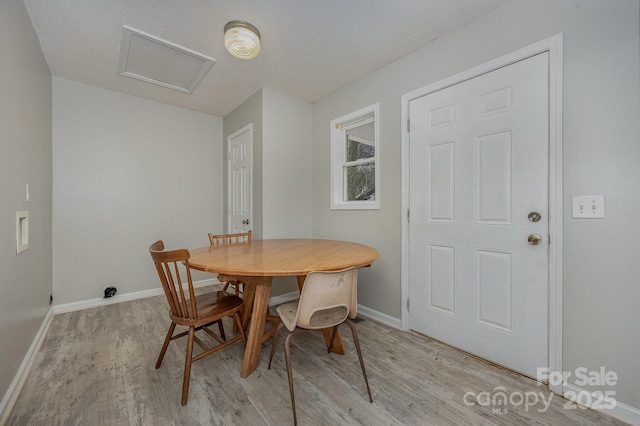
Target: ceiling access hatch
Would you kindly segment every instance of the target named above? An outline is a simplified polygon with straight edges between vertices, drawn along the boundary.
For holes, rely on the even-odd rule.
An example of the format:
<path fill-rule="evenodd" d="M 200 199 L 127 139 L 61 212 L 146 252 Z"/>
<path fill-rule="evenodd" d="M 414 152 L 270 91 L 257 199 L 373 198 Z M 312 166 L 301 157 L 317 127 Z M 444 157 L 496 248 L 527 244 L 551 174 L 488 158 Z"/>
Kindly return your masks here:
<path fill-rule="evenodd" d="M 191 93 L 214 64 L 214 59 L 180 46 L 126 26 L 123 27 L 118 70 L 119 74 L 180 91 L 186 93 Z"/>

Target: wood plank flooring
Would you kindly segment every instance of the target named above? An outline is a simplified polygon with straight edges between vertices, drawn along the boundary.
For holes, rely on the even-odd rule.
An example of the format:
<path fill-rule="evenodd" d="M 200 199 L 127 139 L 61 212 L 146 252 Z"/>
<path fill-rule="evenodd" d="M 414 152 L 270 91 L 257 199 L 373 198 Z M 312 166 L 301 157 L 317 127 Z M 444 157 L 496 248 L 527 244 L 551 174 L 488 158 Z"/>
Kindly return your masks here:
<path fill-rule="evenodd" d="M 286 369 L 283 352 L 283 337 L 279 341 L 271 370 L 267 370 L 270 342 L 265 343 L 258 368 L 247 379 L 239 376 L 244 347 L 239 342 L 193 364 L 187 406 L 180 406 L 180 400 L 186 339 L 171 343 L 160 369 L 153 368 L 169 323 L 164 295 L 112 305 L 56 315 L 24 386 L 8 419 L 7 425 L 292 425 Z M 320 333 L 300 333 L 292 338 L 292 353 L 298 420 L 300 425 L 596 425 L 624 425 L 620 421 L 599 412 L 574 406 L 565 408 L 566 401 L 533 381 L 498 368 L 417 334 L 399 331 L 365 318 L 357 324 L 374 403 L 369 403 L 350 332 L 345 325 L 343 332 L 347 354 L 328 354 Z M 489 406 L 485 396 L 495 397 L 501 390 L 512 399 L 504 405 Z M 527 407 L 519 396 L 538 403 Z M 229 320 L 224 324 L 228 334 L 232 333 Z M 545 410 L 545 402 L 551 397 L 549 408 Z"/>

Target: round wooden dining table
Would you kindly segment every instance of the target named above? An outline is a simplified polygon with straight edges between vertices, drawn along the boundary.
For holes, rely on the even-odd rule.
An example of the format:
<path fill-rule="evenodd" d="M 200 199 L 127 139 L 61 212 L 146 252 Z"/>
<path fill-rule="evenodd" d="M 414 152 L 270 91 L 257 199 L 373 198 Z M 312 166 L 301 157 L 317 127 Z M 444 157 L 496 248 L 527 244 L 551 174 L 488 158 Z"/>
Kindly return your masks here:
<path fill-rule="evenodd" d="M 244 283 L 243 299 L 244 303 L 242 318 L 245 327 L 249 326 L 246 349 L 241 369 L 241 376 L 246 377 L 257 367 L 260 355 L 262 344 L 272 336 L 275 326 L 264 332 L 269 309 L 268 304 L 273 277 L 280 276 L 296 276 L 300 290 L 305 278 L 310 271 L 330 271 L 354 267 L 358 268 L 369 266 L 377 259 L 378 253 L 374 248 L 361 244 L 343 241 L 319 239 L 268 239 L 250 241 L 244 243 L 203 247 L 190 251 L 189 267 L 195 269 L 219 274 L 219 280 L 225 282 L 240 280 Z M 325 340 L 330 350 L 335 352 L 344 353 L 342 341 L 339 335 L 332 342 L 330 330 L 324 330 Z"/>

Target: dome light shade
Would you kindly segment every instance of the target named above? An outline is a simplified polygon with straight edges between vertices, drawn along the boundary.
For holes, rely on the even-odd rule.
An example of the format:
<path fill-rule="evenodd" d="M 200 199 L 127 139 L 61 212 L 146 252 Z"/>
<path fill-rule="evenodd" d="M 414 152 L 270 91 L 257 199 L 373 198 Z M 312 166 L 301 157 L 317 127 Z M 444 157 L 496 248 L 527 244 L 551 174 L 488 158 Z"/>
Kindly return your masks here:
<path fill-rule="evenodd" d="M 260 51 L 260 34 L 257 28 L 250 24 L 242 21 L 231 21 L 224 26 L 224 40 L 226 49 L 234 56 L 241 59 L 251 59 L 256 57 Z"/>

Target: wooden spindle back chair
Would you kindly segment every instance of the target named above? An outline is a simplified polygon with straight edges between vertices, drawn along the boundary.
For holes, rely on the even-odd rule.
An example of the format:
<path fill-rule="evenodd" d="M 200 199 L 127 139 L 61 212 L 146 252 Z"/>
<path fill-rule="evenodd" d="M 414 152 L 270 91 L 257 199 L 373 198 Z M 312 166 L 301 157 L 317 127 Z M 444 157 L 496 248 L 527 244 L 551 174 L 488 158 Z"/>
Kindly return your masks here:
<path fill-rule="evenodd" d="M 235 244 L 250 243 L 252 240 L 252 232 L 253 231 L 249 230 L 241 233 L 219 234 L 214 234 L 210 233 L 208 234 L 211 246 L 218 246 L 222 245 Z M 223 291 L 227 291 L 230 285 L 235 287 L 235 295 L 239 296 L 241 292 L 241 287 L 244 283 L 240 281 L 233 281 L 224 283 Z"/>
<path fill-rule="evenodd" d="M 188 249 L 179 249 L 165 252 L 163 241 L 159 240 L 149 247 L 149 252 L 154 263 L 170 308 L 169 313 L 171 323 L 156 364 L 156 369 L 160 367 L 167 349 L 170 342 L 181 337 L 188 336 L 181 403 L 185 406 L 188 396 L 189 382 L 192 362 L 197 361 L 241 339 L 246 347 L 246 336 L 241 321 L 239 313 L 243 305 L 242 299 L 237 296 L 220 291 L 211 292 L 199 295 L 195 295 L 189 264 L 190 255 Z M 239 334 L 227 341 L 222 322 L 223 317 L 232 317 L 236 328 Z M 214 347 L 209 347 L 194 333 L 202 330 L 218 343 Z M 176 325 L 188 327 L 188 331 L 183 332 L 173 335 Z M 200 353 L 194 356 L 193 351 L 194 342 L 204 350 Z M 207 327 L 217 323 L 219 336 Z M 185 277 L 186 283 L 182 282 Z"/>

